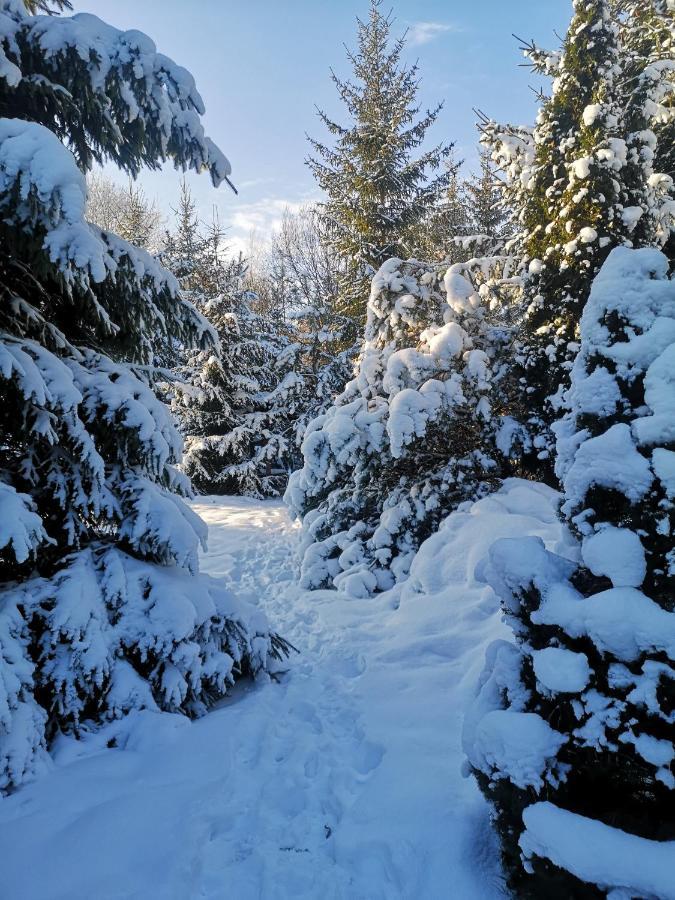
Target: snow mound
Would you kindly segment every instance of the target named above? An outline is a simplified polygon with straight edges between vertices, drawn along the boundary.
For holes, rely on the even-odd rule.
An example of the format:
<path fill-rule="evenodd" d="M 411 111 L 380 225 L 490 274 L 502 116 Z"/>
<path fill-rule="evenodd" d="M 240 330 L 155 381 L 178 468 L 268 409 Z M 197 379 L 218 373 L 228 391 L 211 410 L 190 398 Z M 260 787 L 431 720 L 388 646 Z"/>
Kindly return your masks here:
<path fill-rule="evenodd" d="M 568 738 L 551 728 L 545 720 L 535 713 L 521 712 L 510 710 L 494 709 L 486 713 L 480 721 L 476 730 L 470 760 L 475 767 L 485 772 L 491 772 L 495 778 L 508 778 L 521 788 L 533 787 L 539 791 L 543 786 L 543 774 Z"/>
<path fill-rule="evenodd" d="M 543 687 L 555 693 L 576 693 L 582 691 L 588 682 L 590 673 L 588 660 L 585 654 L 571 651 L 563 648 L 549 647 L 532 653 L 533 666 L 536 677 Z"/>
<path fill-rule="evenodd" d="M 586 538 L 582 546 L 582 556 L 585 564 L 595 575 L 609 577 L 615 587 L 639 587 L 645 578 L 646 570 L 645 554 L 638 536 L 634 531 L 611 526 Z"/>

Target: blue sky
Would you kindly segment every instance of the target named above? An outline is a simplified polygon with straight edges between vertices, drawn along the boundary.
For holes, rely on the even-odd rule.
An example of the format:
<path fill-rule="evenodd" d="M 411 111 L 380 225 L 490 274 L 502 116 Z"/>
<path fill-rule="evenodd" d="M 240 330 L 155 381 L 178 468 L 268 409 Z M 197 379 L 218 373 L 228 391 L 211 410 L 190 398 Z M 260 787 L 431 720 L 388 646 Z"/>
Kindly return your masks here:
<path fill-rule="evenodd" d="M 355 16 L 367 16 L 368 0 L 87 0 L 75 0 L 75 10 L 94 13 L 119 28 L 136 28 L 150 35 L 159 49 L 193 72 L 206 105 L 205 125 L 230 159 L 239 195 L 237 199 L 227 188 L 213 189 L 207 176 L 189 178 L 201 215 L 208 218 L 216 206 L 222 222 L 230 227 L 231 244 L 244 247 L 251 229 L 263 235 L 278 221 L 284 206 L 298 204 L 320 196 L 303 162 L 308 150 L 305 133 L 324 138 L 315 110 L 318 105 L 339 120 L 343 114 L 328 73 L 331 65 L 340 76 L 349 74 L 343 44 L 355 45 Z M 540 80 L 524 67 L 513 33 L 551 47 L 557 43 L 554 31 L 563 34 L 572 12 L 570 0 L 392 0 L 396 35 L 408 27 L 407 62 L 419 61 L 421 80 L 420 102 L 428 107 L 443 99 L 446 105 L 430 134 L 430 141 L 455 141 L 458 154 L 470 168 L 477 158 L 473 106 L 504 121 L 531 122 L 536 109 L 531 86 L 539 86 Z M 143 187 L 167 213 L 177 197 L 178 175 L 172 170 L 142 175 Z"/>

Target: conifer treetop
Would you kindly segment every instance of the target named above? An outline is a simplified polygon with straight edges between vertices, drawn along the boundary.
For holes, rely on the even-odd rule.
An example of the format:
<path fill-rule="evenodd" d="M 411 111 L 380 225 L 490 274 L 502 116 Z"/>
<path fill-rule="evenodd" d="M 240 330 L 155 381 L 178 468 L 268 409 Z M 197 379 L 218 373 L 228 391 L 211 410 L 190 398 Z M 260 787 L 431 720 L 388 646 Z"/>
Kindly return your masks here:
<path fill-rule="evenodd" d="M 342 79 L 332 71 L 331 76 L 351 121 L 349 125 L 341 125 L 319 109 L 319 117 L 335 140 L 334 147 L 309 137 L 314 153 L 306 161 L 327 198 L 321 207 L 329 227 L 331 244 L 339 255 L 352 263 L 349 276 L 361 298 L 361 306 L 354 311 L 363 320 L 369 279 L 387 258 L 412 254 L 415 228 L 448 188 L 456 167 L 441 167 L 451 153 L 452 145 L 440 144 L 414 157 L 414 153 L 422 144 L 429 128 L 437 119 L 441 106 L 422 112 L 416 101 L 419 84 L 417 64 L 406 67 L 401 60 L 406 41 L 404 36 L 391 41 L 392 17 L 382 13 L 380 0 L 372 0 L 368 21 L 358 20 L 357 50 L 346 52 L 353 71 L 353 79 Z"/>

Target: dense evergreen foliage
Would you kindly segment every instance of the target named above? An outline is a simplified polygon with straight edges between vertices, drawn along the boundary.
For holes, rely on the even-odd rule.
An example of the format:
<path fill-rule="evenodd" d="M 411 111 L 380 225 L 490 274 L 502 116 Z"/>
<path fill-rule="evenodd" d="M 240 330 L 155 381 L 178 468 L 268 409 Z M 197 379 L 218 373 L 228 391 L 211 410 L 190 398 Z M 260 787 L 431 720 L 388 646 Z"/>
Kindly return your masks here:
<path fill-rule="evenodd" d="M 171 344 L 211 346 L 216 338 L 207 322 L 180 296 L 175 279 L 145 252 L 85 221 L 85 170 L 95 160 L 113 160 L 130 174 L 169 157 L 178 165 L 210 170 L 216 185 L 230 172 L 226 158 L 204 134 L 198 117 L 204 108 L 190 75 L 163 55 L 139 32 L 119 32 L 91 16 L 64 18 L 28 14 L 21 3 L 10 0 L 0 4 L 0 202 L 2 209 L 0 269 L 0 382 L 2 386 L 0 506 L 0 789 L 15 786 L 41 768 L 51 739 L 60 731 L 79 730 L 134 708 L 161 709 L 196 715 L 223 693 L 238 673 L 264 668 L 278 649 L 259 614 L 238 603 L 223 586 L 198 573 L 198 552 L 206 527 L 180 498 L 189 495 L 189 482 L 177 469 L 182 445 L 169 415 L 152 390 L 153 362 Z"/>
<path fill-rule="evenodd" d="M 645 860 L 675 839 L 672 808 L 675 749 L 675 676 L 674 417 L 675 283 L 672 278 L 673 183 L 672 179 L 673 11 L 661 3 L 578 2 L 561 55 L 526 48 L 538 68 L 555 76 L 553 96 L 545 101 L 534 132 L 483 122 L 485 139 L 506 174 L 504 189 L 521 230 L 515 242 L 530 272 L 525 282 L 526 314 L 517 376 L 529 402 L 540 458 L 547 458 L 555 437 L 555 473 L 563 491 L 561 511 L 569 530 L 569 543 L 551 553 L 538 538 L 498 540 L 477 574 L 498 593 L 517 642 L 492 645 L 476 700 L 465 725 L 465 744 L 472 770 L 493 806 L 510 884 L 521 897 L 595 897 L 636 894 L 617 860 L 629 851 L 639 884 L 651 883 Z M 574 835 L 594 835 L 601 863 L 592 862 Z"/>
<path fill-rule="evenodd" d="M 381 0 L 371 0 L 369 19 L 365 22 L 358 21 L 358 49 L 348 54 L 355 80 L 343 81 L 333 73 L 332 77 L 350 120 L 348 125 L 342 125 L 320 112 L 321 120 L 335 140 L 334 147 L 316 140 L 311 141 L 315 154 L 307 161 L 326 197 L 321 204 L 330 247 L 345 262 L 339 285 L 339 311 L 353 317 L 362 327 L 366 318 L 366 303 L 371 277 L 388 258 L 415 255 L 420 224 L 442 200 L 455 172 L 455 166 L 445 165 L 453 145 L 440 144 L 413 157 L 438 116 L 440 106 L 421 115 L 416 102 L 419 87 L 417 66 L 406 68 L 401 62 L 406 38 L 390 42 L 392 19 L 381 12 Z"/>
<path fill-rule="evenodd" d="M 522 408 L 529 408 L 528 422 L 537 451 L 536 474 L 551 478 L 553 438 L 549 426 L 559 413 L 561 393 L 568 384 L 570 368 L 578 347 L 578 323 L 593 279 L 613 246 L 657 246 L 668 240 L 672 213 L 672 185 L 668 173 L 653 169 L 656 161 L 669 152 L 671 128 L 663 125 L 662 102 L 668 98 L 668 72 L 673 63 L 667 45 L 653 45 L 651 54 L 638 53 L 629 43 L 636 40 L 634 19 L 643 16 L 642 6 L 634 4 L 628 21 L 620 21 L 612 0 L 575 0 L 573 17 L 560 53 L 547 52 L 533 44 L 524 47 L 535 71 L 553 78 L 552 96 L 543 98 L 534 131 L 499 126 L 489 121 L 483 123 L 483 140 L 507 178 L 505 196 L 516 218 L 512 250 L 519 258 L 525 282 L 522 304 L 522 338 L 517 360 L 521 370 Z"/>
<path fill-rule="evenodd" d="M 218 336 L 218 347 L 183 351 L 171 390 L 173 397 L 172 407 L 187 442 L 182 467 L 198 491 L 219 494 L 241 494 L 258 497 L 282 493 L 296 457 L 296 427 L 305 390 L 300 360 L 301 345 L 291 340 L 283 321 L 256 311 L 257 297 L 246 286 L 247 264 L 242 256 L 228 256 L 224 233 L 216 220 L 205 230 L 199 221 L 189 189 L 184 183 L 176 214 L 176 230 L 168 232 L 161 258 L 180 280 L 183 294 L 209 322 Z"/>
<path fill-rule="evenodd" d="M 558 851 L 563 834 L 542 846 L 539 836 L 541 801 L 612 828 L 608 835 L 619 847 L 622 831 L 650 841 L 674 840 L 672 761 L 675 757 L 675 610 L 675 522 L 673 402 L 673 363 L 675 351 L 675 282 L 668 277 L 668 260 L 658 250 L 615 248 L 596 277 L 581 322 L 581 341 L 565 403 L 568 411 L 558 425 L 557 470 L 565 492 L 562 511 L 579 542 L 580 562 L 550 553 L 535 536 L 524 542 L 505 538 L 493 545 L 483 576 L 498 591 L 518 644 L 494 647 L 470 724 L 469 755 L 481 787 L 494 803 L 510 880 L 519 897 L 598 897 L 603 884 L 586 883 Z M 532 737 L 529 775 L 519 770 L 513 755 L 525 725 Z M 500 750 L 492 734 L 504 734 Z"/>
<path fill-rule="evenodd" d="M 461 583 L 484 593 L 475 618 L 502 611 L 513 638 L 492 643 L 463 729 L 467 766 L 492 808 L 510 888 L 521 898 L 663 897 L 663 881 L 646 863 L 675 848 L 675 132 L 675 9 L 671 0 L 574 0 L 572 19 L 559 52 L 522 45 L 533 71 L 551 81 L 532 126 L 504 125 L 480 113 L 480 169 L 465 179 L 448 143 L 425 149 L 440 108 L 420 113 L 418 68 L 404 65 L 405 37 L 391 41 L 392 18 L 373 0 L 350 59 L 354 80 L 333 79 L 350 121 L 344 126 L 319 113 L 334 142 L 313 141 L 309 166 L 324 194 L 320 203 L 287 213 L 253 263 L 231 252 L 217 216 L 205 227 L 184 179 L 173 224 L 161 235 L 159 214 L 133 180 L 141 169 L 172 161 L 180 170 L 209 171 L 215 187 L 228 180 L 230 164 L 201 128 L 203 105 L 192 78 L 137 31 L 120 32 L 90 15 L 66 16 L 68 0 L 0 0 L 0 450 L 0 791 L 12 790 L 42 769 L 59 733 L 81 734 L 135 710 L 201 715 L 243 674 L 273 669 L 290 645 L 270 631 L 264 616 L 198 570 L 207 529 L 185 501 L 198 493 L 280 496 L 301 522 L 300 585 L 362 599 L 409 581 L 393 601 L 425 594 L 415 565 L 442 552 L 444 527 L 492 511 L 500 539 L 465 566 Z M 540 492 L 548 521 L 521 515 L 529 530 L 512 525 L 524 497 Z M 113 162 L 129 180 L 125 189 L 90 173 L 94 165 Z M 612 865 L 628 848 L 638 869 Z M 513 474 L 555 484 L 524 487 Z"/>

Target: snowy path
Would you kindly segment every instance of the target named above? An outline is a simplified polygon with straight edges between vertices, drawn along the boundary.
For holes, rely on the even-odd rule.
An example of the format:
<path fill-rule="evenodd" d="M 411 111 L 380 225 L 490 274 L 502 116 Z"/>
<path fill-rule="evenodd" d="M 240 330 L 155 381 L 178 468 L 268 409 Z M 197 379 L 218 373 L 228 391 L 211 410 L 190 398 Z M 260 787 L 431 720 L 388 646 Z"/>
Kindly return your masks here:
<path fill-rule="evenodd" d="M 196 505 L 210 525 L 210 547 L 203 566 L 264 606 L 278 630 L 301 651 L 282 681 L 239 685 L 217 710 L 193 724 L 177 716 L 146 714 L 131 729 L 124 749 L 107 749 L 90 741 L 85 751 L 67 741 L 51 774 L 0 802 L 1 896 L 17 900 L 120 900 L 124 898 L 271 898 L 461 900 L 489 900 L 503 896 L 486 809 L 473 781 L 461 778 L 460 717 L 466 691 L 482 665 L 485 642 L 502 632 L 494 596 L 469 576 L 488 542 L 522 522 L 522 530 L 551 538 L 550 503 L 541 499 L 533 517 L 530 491 L 522 515 L 489 499 L 476 507 L 483 514 L 458 514 L 440 535 L 428 542 L 421 578 L 411 578 L 405 589 L 368 601 L 350 601 L 332 592 L 303 593 L 293 584 L 295 531 L 280 504 L 225 498 Z"/>
<path fill-rule="evenodd" d="M 479 800 L 475 819 L 457 823 L 457 794 L 474 794 L 473 783 L 465 782 L 444 756 L 450 741 L 449 733 L 437 734 L 429 747 L 430 731 L 442 731 L 449 718 L 457 741 L 459 718 L 440 708 L 444 701 L 442 683 L 432 685 L 433 696 L 418 695 L 396 647 L 383 640 L 394 612 L 391 599 L 369 603 L 345 600 L 332 592 L 305 593 L 293 588 L 295 533 L 282 506 L 234 499 L 234 506 L 203 504 L 197 509 L 210 525 L 210 551 L 205 564 L 211 574 L 228 577 L 242 589 L 260 595 L 273 623 L 301 652 L 284 684 L 257 692 L 266 696 L 265 708 L 254 713 L 250 699 L 240 707 L 243 717 L 260 725 L 238 749 L 235 767 L 250 767 L 253 771 L 241 781 L 241 795 L 234 807 L 254 809 L 250 850 L 256 860 L 238 859 L 237 836 L 226 836 L 208 853 L 213 865 L 204 895 L 216 897 L 225 857 L 229 882 L 246 897 L 389 898 L 496 897 L 494 866 L 485 871 L 475 851 L 483 844 L 484 811 Z M 457 672 L 452 649 L 439 646 L 430 661 L 421 658 L 413 664 L 428 666 L 439 677 L 444 669 L 449 683 Z"/>

